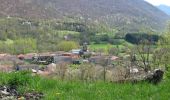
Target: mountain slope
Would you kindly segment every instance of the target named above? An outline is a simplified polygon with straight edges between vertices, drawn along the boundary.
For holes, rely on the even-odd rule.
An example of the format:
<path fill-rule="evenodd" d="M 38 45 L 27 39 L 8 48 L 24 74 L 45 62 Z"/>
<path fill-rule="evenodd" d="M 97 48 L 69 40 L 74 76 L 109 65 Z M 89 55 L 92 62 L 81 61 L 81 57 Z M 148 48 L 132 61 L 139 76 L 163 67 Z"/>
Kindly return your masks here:
<path fill-rule="evenodd" d="M 65 19 L 69 18 L 77 20 L 82 20 L 92 22 L 99 24 L 103 24 L 108 26 L 111 27 L 118 27 L 121 29 L 126 29 L 132 31 L 138 30 L 140 27 L 148 25 L 148 27 L 158 30 L 162 29 L 168 17 L 167 15 L 155 7 L 147 3 L 143 0 L 0 0 L 0 16 L 3 17 L 10 16 L 27 18 L 31 18 L 52 19 L 50 18 L 59 19 Z"/>
<path fill-rule="evenodd" d="M 170 15 L 170 6 L 163 5 L 159 5 L 158 8 L 163 11 L 169 15 Z"/>

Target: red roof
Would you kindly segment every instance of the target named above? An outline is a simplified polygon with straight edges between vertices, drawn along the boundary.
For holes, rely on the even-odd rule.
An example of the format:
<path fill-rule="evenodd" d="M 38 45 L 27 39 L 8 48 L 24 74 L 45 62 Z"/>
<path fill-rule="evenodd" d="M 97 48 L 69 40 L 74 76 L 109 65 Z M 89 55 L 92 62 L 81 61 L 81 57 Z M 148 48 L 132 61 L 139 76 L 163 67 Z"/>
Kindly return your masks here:
<path fill-rule="evenodd" d="M 116 56 L 112 56 L 111 59 L 112 60 L 114 61 L 115 60 L 119 58 L 119 57 Z"/>

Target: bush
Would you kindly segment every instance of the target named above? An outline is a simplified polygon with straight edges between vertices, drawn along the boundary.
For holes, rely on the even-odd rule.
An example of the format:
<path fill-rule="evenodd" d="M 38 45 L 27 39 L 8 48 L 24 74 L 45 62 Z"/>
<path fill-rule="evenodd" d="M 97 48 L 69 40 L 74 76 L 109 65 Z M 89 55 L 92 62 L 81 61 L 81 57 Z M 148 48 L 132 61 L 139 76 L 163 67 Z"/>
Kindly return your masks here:
<path fill-rule="evenodd" d="M 100 40 L 103 41 L 107 42 L 109 40 L 109 36 L 106 34 L 102 35 L 100 38 Z"/>
<path fill-rule="evenodd" d="M 1 75 L 0 80 L 0 85 L 4 86 L 5 85 L 10 87 L 11 88 L 19 89 L 18 88 L 20 87 L 27 86 L 31 84 L 33 79 L 33 78 L 30 72 L 28 71 L 19 71 L 21 72 L 16 72 L 6 73 L 0 72 L 0 77 Z"/>
<path fill-rule="evenodd" d="M 37 48 L 36 41 L 35 39 L 30 38 L 27 38 L 23 39 L 19 39 L 14 41 L 14 45 L 15 53 L 17 54 L 24 53 L 22 54 L 33 52 L 35 52 Z"/>
<path fill-rule="evenodd" d="M 0 41 L 0 52 L 8 53 L 17 54 L 22 54 L 20 53 L 24 54 L 26 53 L 35 52 L 37 49 L 37 44 L 35 39 L 29 38 L 20 38 L 22 39 L 12 40 Z"/>
<path fill-rule="evenodd" d="M 93 38 L 94 43 L 96 44 L 100 44 L 101 43 L 100 38 L 96 36 L 96 37 Z"/>
<path fill-rule="evenodd" d="M 11 87 L 16 88 L 20 86 L 25 86 L 29 84 L 30 83 L 32 78 L 30 77 L 32 77 L 30 72 L 26 71 L 20 71 L 22 72 L 10 73 L 9 76 L 10 76 L 8 82 L 7 80 L 7 85 Z"/>
<path fill-rule="evenodd" d="M 110 38 L 109 40 L 109 44 L 110 43 L 113 45 L 120 45 L 124 43 L 124 40 L 122 39 L 118 39 Z"/>
<path fill-rule="evenodd" d="M 69 51 L 73 49 L 79 48 L 79 47 L 78 43 L 77 43 L 73 41 L 62 41 L 57 45 L 57 49 L 61 51 Z"/>

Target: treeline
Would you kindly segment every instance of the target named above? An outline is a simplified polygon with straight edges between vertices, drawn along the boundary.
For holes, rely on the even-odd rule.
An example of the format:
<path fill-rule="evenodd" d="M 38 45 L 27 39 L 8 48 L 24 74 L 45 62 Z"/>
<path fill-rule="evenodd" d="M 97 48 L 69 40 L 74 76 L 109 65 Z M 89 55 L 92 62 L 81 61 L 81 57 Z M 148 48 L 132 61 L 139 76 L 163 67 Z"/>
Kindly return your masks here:
<path fill-rule="evenodd" d="M 140 33 L 128 33 L 127 35 L 126 33 L 125 39 L 126 41 L 131 43 L 134 44 L 139 44 L 145 40 L 149 41 L 150 43 L 155 44 L 157 41 L 158 43 L 158 41 L 160 37 L 159 36 L 154 34 Z"/>

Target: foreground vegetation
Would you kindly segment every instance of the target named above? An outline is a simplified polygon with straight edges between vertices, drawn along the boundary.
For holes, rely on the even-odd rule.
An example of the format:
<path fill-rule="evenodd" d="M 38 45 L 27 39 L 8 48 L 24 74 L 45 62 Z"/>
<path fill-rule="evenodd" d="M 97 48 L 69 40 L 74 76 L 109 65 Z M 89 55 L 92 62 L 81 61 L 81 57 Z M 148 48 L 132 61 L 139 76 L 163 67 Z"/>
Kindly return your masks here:
<path fill-rule="evenodd" d="M 1 76 L 0 81 L 0 85 L 5 85 L 3 84 L 10 85 L 15 85 L 20 93 L 22 94 L 25 92 L 35 90 L 33 91 L 43 92 L 44 94 L 44 99 L 47 100 L 58 100 L 56 99 L 65 100 L 93 100 L 114 100 L 112 99 L 119 100 L 121 99 L 126 100 L 142 100 L 146 99 L 146 100 L 150 99 L 157 100 L 168 100 L 170 96 L 169 89 L 170 85 L 169 84 L 170 80 L 167 79 L 163 81 L 158 85 L 154 85 L 147 83 L 140 83 L 134 84 L 130 83 L 120 84 L 112 83 L 96 82 L 92 82 L 68 81 L 63 81 L 55 79 L 46 78 L 37 76 L 34 76 L 27 72 L 15 72 L 13 73 L 0 73 Z"/>

